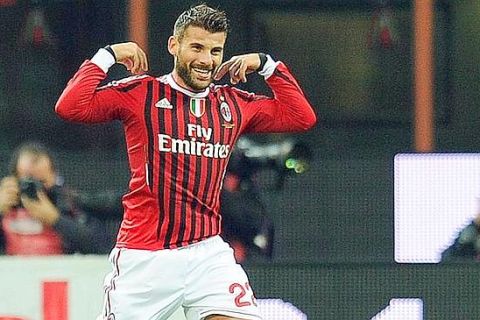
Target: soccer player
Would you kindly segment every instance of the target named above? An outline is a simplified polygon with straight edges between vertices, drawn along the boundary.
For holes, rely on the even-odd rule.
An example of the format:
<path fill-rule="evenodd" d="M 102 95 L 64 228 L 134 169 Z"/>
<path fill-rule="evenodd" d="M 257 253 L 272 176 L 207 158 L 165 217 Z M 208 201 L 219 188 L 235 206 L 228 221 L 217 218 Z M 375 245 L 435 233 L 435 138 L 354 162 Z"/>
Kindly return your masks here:
<path fill-rule="evenodd" d="M 117 239 L 117 243 L 110 256 L 113 270 L 105 279 L 105 302 L 102 320 L 167 319 L 178 307 L 183 307 L 187 319 L 261 319 L 249 281 L 242 267 L 235 262 L 232 250 L 219 236 L 221 221 L 219 198 L 223 178 L 233 146 L 243 132 L 282 132 L 305 131 L 315 124 L 316 116 L 295 79 L 283 63 L 274 61 L 268 54 L 254 53 L 235 56 L 222 64 L 223 53 L 228 30 L 228 25 L 225 13 L 205 5 L 198 5 L 183 12 L 176 21 L 173 34 L 168 41 L 168 49 L 174 60 L 174 69 L 170 74 L 157 78 L 142 73 L 148 70 L 147 57 L 135 43 L 119 43 L 100 49 L 91 60 L 86 60 L 70 81 L 56 104 L 56 112 L 64 119 L 86 123 L 120 120 L 124 126 L 131 176 L 128 193 L 123 197 L 124 217 Z M 247 81 L 246 75 L 255 72 L 263 76 L 273 92 L 273 98 L 239 90 L 229 85 L 215 85 L 211 82 L 227 75 L 233 85 Z M 99 87 L 109 68 L 116 63 L 124 64 L 135 76 Z"/>

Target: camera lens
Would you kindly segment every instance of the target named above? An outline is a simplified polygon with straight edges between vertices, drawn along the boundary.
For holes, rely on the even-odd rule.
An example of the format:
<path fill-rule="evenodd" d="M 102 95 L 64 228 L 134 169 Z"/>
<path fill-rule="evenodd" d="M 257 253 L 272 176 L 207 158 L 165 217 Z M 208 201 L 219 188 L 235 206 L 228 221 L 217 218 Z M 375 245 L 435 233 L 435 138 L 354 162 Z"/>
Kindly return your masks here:
<path fill-rule="evenodd" d="M 33 178 L 21 178 L 19 182 L 21 195 L 24 195 L 32 199 L 38 199 L 38 197 L 37 192 L 43 189 L 42 183 L 39 181 Z"/>

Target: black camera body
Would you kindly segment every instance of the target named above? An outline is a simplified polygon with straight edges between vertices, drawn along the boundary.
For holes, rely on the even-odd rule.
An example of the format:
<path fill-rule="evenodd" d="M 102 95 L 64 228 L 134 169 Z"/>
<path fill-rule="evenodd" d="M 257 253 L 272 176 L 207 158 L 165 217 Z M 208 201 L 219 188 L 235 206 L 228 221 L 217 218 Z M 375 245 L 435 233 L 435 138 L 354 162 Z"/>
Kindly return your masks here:
<path fill-rule="evenodd" d="M 38 192 L 43 190 L 44 189 L 43 184 L 39 181 L 33 178 L 29 177 L 30 178 L 23 178 L 19 180 L 19 182 L 20 194 L 32 199 L 38 199 Z"/>

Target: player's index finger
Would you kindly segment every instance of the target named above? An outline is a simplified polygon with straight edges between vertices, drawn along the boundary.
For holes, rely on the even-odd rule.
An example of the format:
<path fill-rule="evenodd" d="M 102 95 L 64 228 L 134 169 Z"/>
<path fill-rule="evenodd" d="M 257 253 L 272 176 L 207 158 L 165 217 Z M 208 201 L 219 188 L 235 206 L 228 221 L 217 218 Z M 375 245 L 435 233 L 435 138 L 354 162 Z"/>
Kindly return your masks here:
<path fill-rule="evenodd" d="M 131 71 L 133 74 L 137 74 L 138 73 L 140 62 L 141 64 L 140 58 L 137 51 L 135 51 L 132 58 L 133 60 L 133 65 Z"/>
<path fill-rule="evenodd" d="M 137 53 L 137 55 L 139 59 L 139 70 L 144 71 L 146 71 L 147 66 L 146 55 L 143 50 L 139 47 Z"/>
<path fill-rule="evenodd" d="M 144 71 L 148 71 L 149 66 L 148 65 L 148 59 L 144 51 L 142 49 L 141 53 L 143 58 L 143 64 L 144 62 L 143 68 L 144 66 Z"/>
<path fill-rule="evenodd" d="M 229 60 L 220 65 L 220 66 L 217 70 L 217 71 L 214 77 L 217 80 L 221 79 L 229 70 L 230 65 L 235 61 Z"/>

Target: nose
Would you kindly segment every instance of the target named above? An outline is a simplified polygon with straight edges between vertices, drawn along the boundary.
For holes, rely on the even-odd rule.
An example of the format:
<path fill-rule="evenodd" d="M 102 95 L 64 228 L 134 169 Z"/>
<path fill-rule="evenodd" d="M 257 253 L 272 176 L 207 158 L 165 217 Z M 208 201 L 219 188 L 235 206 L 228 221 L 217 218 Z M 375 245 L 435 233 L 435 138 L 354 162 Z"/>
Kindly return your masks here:
<path fill-rule="evenodd" d="M 211 67 L 213 64 L 213 55 L 207 50 L 202 50 L 202 51 L 199 55 L 197 60 L 198 60 L 199 63 L 205 66 Z"/>

